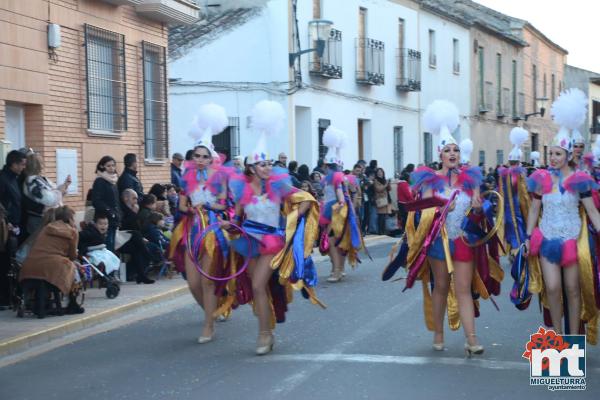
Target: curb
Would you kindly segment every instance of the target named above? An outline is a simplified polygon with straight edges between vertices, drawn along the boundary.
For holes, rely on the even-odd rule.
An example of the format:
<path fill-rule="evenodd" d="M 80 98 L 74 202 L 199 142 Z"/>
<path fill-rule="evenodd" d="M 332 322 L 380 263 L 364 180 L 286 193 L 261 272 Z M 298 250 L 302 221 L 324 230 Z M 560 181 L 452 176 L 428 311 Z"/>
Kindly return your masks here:
<path fill-rule="evenodd" d="M 5 341 L 0 343 L 0 358 L 6 356 L 15 354 L 39 344 L 45 343 L 83 329 L 98 325 L 115 317 L 146 306 L 166 300 L 172 299 L 188 293 L 187 285 L 166 291 L 162 293 L 103 311 L 81 318 L 72 320 L 51 328 L 10 338 Z"/>
<path fill-rule="evenodd" d="M 34 346 L 50 342 L 54 340 L 75 332 L 101 324 L 110 320 L 146 306 L 166 300 L 170 300 L 188 293 L 187 284 L 177 288 L 171 289 L 165 292 L 154 295 L 150 297 L 138 300 L 84 317 L 72 320 L 56 326 L 32 333 L 28 333 L 10 338 L 0 343 L 0 358 L 20 353 Z M 385 239 L 396 240 L 386 235 L 375 235 L 364 238 L 365 245 L 374 244 Z M 315 262 L 325 261 L 329 256 L 317 256 L 313 258 Z"/>

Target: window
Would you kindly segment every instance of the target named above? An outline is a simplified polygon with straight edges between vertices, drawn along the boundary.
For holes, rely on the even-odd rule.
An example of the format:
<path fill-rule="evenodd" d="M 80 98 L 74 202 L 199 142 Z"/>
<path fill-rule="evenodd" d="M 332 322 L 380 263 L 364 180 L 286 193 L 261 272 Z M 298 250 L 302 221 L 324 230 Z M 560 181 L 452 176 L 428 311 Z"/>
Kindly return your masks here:
<path fill-rule="evenodd" d="M 543 97 L 546 98 L 547 98 L 547 77 L 546 73 L 544 73 L 543 80 Z"/>
<path fill-rule="evenodd" d="M 484 150 L 480 150 L 479 153 L 479 164 L 485 166 L 485 152 Z"/>
<path fill-rule="evenodd" d="M 318 155 L 318 159 L 320 160 L 324 158 L 326 154 L 328 149 L 327 147 L 323 145 L 323 135 L 325 131 L 330 125 L 330 120 L 324 119 L 319 119 L 318 122 L 318 136 L 319 140 Z"/>
<path fill-rule="evenodd" d="M 514 119 L 517 115 L 517 65 L 516 60 L 513 60 L 512 63 L 512 115 Z"/>
<path fill-rule="evenodd" d="M 405 46 L 405 20 L 399 17 L 398 22 L 398 47 L 402 50 Z"/>
<path fill-rule="evenodd" d="M 240 122 L 239 117 L 229 117 L 228 127 L 221 133 L 213 137 L 213 143 L 216 151 L 226 155 L 227 159 L 231 159 L 240 154 Z"/>
<path fill-rule="evenodd" d="M 539 134 L 537 133 L 532 133 L 531 136 L 531 150 L 534 151 L 539 151 Z"/>
<path fill-rule="evenodd" d="M 7 103 L 5 106 L 5 138 L 10 144 L 10 150 L 17 150 L 26 147 L 25 126 L 25 107 L 20 104 Z"/>
<path fill-rule="evenodd" d="M 504 151 L 502 150 L 497 150 L 496 153 L 497 161 L 496 165 L 503 165 L 504 163 Z"/>
<path fill-rule="evenodd" d="M 427 132 L 424 132 L 424 161 L 425 165 L 428 165 L 432 163 L 432 137 L 431 133 Z"/>
<path fill-rule="evenodd" d="M 395 126 L 393 131 L 394 137 L 393 135 L 394 143 L 394 163 L 395 173 L 398 174 L 402 171 L 403 167 L 403 127 L 399 126 Z"/>
<path fill-rule="evenodd" d="M 126 80 L 125 71 L 125 48 L 123 35 L 86 24 L 84 28 L 86 65 L 86 76 L 88 129 L 113 132 L 121 132 L 127 130 Z"/>
<path fill-rule="evenodd" d="M 543 153 L 544 161 L 544 165 L 548 165 L 548 146 L 546 145 L 544 145 L 544 155 Z"/>
<path fill-rule="evenodd" d="M 499 53 L 497 53 L 496 73 L 497 89 L 497 99 L 496 103 L 497 108 L 496 108 L 498 116 L 504 116 L 502 105 L 502 55 Z"/>
<path fill-rule="evenodd" d="M 556 89 L 556 83 L 555 74 L 552 74 L 551 77 L 551 100 L 553 103 L 555 99 Z"/>
<path fill-rule="evenodd" d="M 459 40 L 457 39 L 453 39 L 453 73 L 458 74 L 460 73 L 460 68 L 459 49 Z"/>
<path fill-rule="evenodd" d="M 533 108 L 532 109 L 534 113 L 537 112 L 537 102 L 536 100 L 538 96 L 537 95 L 537 69 L 536 65 L 533 65 L 532 70 L 532 94 L 533 100 L 532 104 Z"/>
<path fill-rule="evenodd" d="M 436 56 L 435 31 L 430 29 L 429 32 L 429 63 L 430 67 L 434 67 L 435 68 L 437 64 Z"/>
<path fill-rule="evenodd" d="M 142 41 L 143 58 L 144 105 L 145 158 L 155 160 L 168 159 L 168 137 L 167 114 L 167 98 L 166 59 L 165 48 L 157 45 Z"/>
<path fill-rule="evenodd" d="M 478 75 L 479 80 L 478 85 L 479 104 L 480 112 L 484 112 L 488 110 L 485 104 L 484 85 L 485 84 L 484 79 L 484 47 L 478 47 L 478 68 L 479 66 Z"/>

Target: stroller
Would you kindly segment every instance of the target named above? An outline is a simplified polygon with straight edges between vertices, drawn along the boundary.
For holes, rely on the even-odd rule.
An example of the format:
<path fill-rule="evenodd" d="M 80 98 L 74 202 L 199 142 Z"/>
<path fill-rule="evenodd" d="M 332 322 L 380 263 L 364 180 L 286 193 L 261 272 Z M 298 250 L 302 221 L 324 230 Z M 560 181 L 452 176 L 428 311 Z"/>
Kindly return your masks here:
<path fill-rule="evenodd" d="M 83 269 L 81 276 L 84 289 L 87 289 L 89 283 L 89 288 L 93 287 L 93 281 L 98 280 L 99 284 L 99 288 L 105 287 L 106 289 L 105 294 L 107 298 L 112 299 L 116 298 L 120 292 L 120 285 L 118 280 L 111 274 L 106 274 L 102 263 L 97 266 L 90 262 L 88 258 L 84 256 L 81 256 L 81 266 Z"/>

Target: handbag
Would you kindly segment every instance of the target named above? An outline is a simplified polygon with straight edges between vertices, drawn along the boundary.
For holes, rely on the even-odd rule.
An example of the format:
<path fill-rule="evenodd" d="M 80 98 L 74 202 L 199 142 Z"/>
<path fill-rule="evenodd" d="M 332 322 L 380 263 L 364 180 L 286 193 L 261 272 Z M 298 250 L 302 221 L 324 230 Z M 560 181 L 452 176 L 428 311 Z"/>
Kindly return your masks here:
<path fill-rule="evenodd" d="M 115 242 L 114 249 L 117 250 L 119 249 L 132 238 L 132 234 L 128 231 L 117 230 L 115 236 Z"/>

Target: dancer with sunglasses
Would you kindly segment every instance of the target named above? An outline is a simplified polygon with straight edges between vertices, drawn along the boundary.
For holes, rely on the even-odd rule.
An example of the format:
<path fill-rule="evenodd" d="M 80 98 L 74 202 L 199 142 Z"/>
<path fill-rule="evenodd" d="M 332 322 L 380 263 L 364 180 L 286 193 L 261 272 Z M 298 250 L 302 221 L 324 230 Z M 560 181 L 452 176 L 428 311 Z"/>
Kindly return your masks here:
<path fill-rule="evenodd" d="M 334 283 L 339 282 L 345 275 L 344 270 L 347 257 L 352 266 L 356 265 L 358 258 L 357 254 L 363 246 L 363 240 L 358 221 L 349 192 L 349 178 L 341 172 L 343 165 L 341 158 L 341 151 L 345 146 L 347 139 L 346 133 L 330 125 L 324 133 L 323 138 L 323 144 L 329 148 L 324 158 L 325 176 L 322 181 L 324 197 L 319 221 L 321 232 L 319 247 L 322 254 L 329 254 L 332 265 L 331 273 L 326 281 Z"/>
<path fill-rule="evenodd" d="M 578 89 L 569 89 L 561 94 L 551 108 L 554 121 L 561 127 L 550 145 L 550 170 L 536 170 L 528 180 L 528 188 L 532 195 L 527 224 L 527 237 L 525 244 L 529 256 L 538 258 L 543 279 L 543 287 L 539 289 L 545 310 L 546 325 L 553 326 L 557 333 L 574 334 L 585 333 L 590 344 L 597 344 L 597 332 L 600 315 L 600 285 L 597 278 L 599 270 L 598 249 L 598 236 L 587 229 L 589 220 L 596 232 L 600 231 L 600 215 L 592 200 L 592 192 L 599 187 L 590 175 L 581 171 L 574 171 L 569 161 L 573 148 L 573 141 L 568 132 L 583 124 L 587 115 L 587 99 L 584 93 Z M 562 324 L 564 309 L 564 329 Z"/>
<path fill-rule="evenodd" d="M 450 132 L 455 130 L 459 122 L 459 114 L 454 104 L 439 99 L 427 107 L 424 117 L 425 130 L 439 136 L 438 152 L 442 168 L 438 172 L 423 166 L 410 175 L 414 191 L 419 194 L 417 200 L 406 205 L 410 211 L 406 227 L 407 243 L 401 247 L 402 263 L 408 266 L 407 288 L 411 288 L 416 279 L 422 279 L 426 327 L 434 332 L 433 350 L 444 351 L 444 332 L 443 323 L 447 308 L 450 328 L 456 331 L 462 323 L 466 340 L 464 348 L 467 355 L 483 354 L 484 348 L 477 339 L 474 320 L 478 306 L 478 298 L 488 299 L 491 294 L 498 294 L 502 271 L 496 261 L 490 261 L 488 255 L 489 249 L 485 243 L 474 248 L 467 245 L 468 240 L 462 237 L 468 235 L 465 228 L 486 218 L 486 214 L 479 214 L 482 207 L 479 190 L 483 178 L 479 167 L 459 167 L 461 160 L 461 150 Z M 467 212 L 471 207 L 475 212 Z"/>
<path fill-rule="evenodd" d="M 173 233 L 169 250 L 169 258 L 174 261 L 179 271 L 185 273 L 189 288 L 195 300 L 204 309 L 204 322 L 201 334 L 197 339 L 200 344 L 211 342 L 214 338 L 215 331 L 214 327 L 215 315 L 220 297 L 225 296 L 221 287 L 216 287 L 214 282 L 200 273 L 199 268 L 214 276 L 217 269 L 222 270 L 227 267 L 228 258 L 227 254 L 228 244 L 224 233 L 218 229 L 203 236 L 203 232 L 209 225 L 218 223 L 219 216 L 223 214 L 226 207 L 227 183 L 226 184 L 227 173 L 220 164 L 220 159 L 212 143 L 212 137 L 227 127 L 228 119 L 223 108 L 215 104 L 205 104 L 200 109 L 189 134 L 197 141 L 192 151 L 193 159 L 186 162 L 185 172 L 182 179 L 183 185 L 178 208 L 184 214 Z"/>
<path fill-rule="evenodd" d="M 286 169 L 273 167 L 267 151 L 266 138 L 272 139 L 283 126 L 284 114 L 281 104 L 271 101 L 262 101 L 254 106 L 251 119 L 253 130 L 259 134 L 257 146 L 246 159 L 244 174 L 231 176 L 230 186 L 235 204 L 234 224 L 241 226 L 247 235 L 233 240 L 231 246 L 249 262 L 248 269 L 252 283 L 253 304 L 259 327 L 256 354 L 263 355 L 272 351 L 274 344 L 273 330 L 276 322 L 284 322 L 288 304 L 291 300 L 292 288 L 300 291 L 314 303 L 322 305 L 315 296 L 314 287 L 317 282 L 317 273 L 311 258 L 312 246 L 318 235 L 318 204 L 311 195 L 293 187 Z M 224 221 L 223 226 L 229 228 L 230 224 Z"/>

